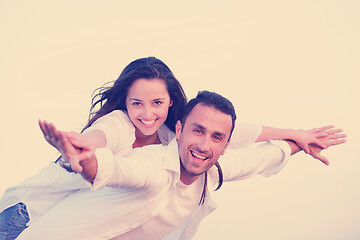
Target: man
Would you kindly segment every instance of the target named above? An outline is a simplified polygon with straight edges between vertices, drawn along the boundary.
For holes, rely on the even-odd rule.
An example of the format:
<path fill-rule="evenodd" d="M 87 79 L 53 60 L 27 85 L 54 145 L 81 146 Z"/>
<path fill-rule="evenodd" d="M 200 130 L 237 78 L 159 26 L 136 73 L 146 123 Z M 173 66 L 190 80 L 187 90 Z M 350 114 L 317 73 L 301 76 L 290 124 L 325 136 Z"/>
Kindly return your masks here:
<path fill-rule="evenodd" d="M 252 149 L 246 149 L 226 150 L 229 144 L 236 117 L 233 106 L 228 100 L 217 94 L 208 92 L 200 92 L 197 97 L 189 102 L 183 119 L 176 124 L 176 139 L 166 147 L 160 145 L 148 146 L 135 150 L 125 158 L 113 157 L 110 150 L 105 148 L 96 150 L 94 155 L 92 149 L 86 149 L 88 146 L 77 146 L 89 151 L 90 156 L 81 162 L 83 168 L 82 175 L 91 185 L 95 190 L 106 185 L 125 189 L 123 201 L 124 213 L 110 219 L 106 213 L 101 214 L 102 209 L 96 208 L 96 201 L 84 214 L 89 218 L 84 220 L 84 215 L 76 215 L 76 203 L 81 204 L 81 194 L 70 196 L 48 212 L 20 235 L 19 239 L 133 239 L 160 239 L 167 236 L 167 239 L 190 239 L 194 234 L 202 218 L 209 214 L 214 208 L 209 189 L 219 188 L 224 181 L 240 180 L 258 174 L 269 176 L 279 171 L 285 164 L 290 155 L 300 150 L 294 143 L 282 141 L 264 143 Z M 322 137 L 321 141 L 328 146 L 336 145 L 342 143 L 338 136 Z M 311 146 L 311 154 L 315 157 L 319 157 L 320 148 Z M 181 231 L 168 235 L 183 224 Z M 61 228 L 56 226 L 57 222 L 61 222 Z M 90 216 L 97 216 L 93 220 Z"/>

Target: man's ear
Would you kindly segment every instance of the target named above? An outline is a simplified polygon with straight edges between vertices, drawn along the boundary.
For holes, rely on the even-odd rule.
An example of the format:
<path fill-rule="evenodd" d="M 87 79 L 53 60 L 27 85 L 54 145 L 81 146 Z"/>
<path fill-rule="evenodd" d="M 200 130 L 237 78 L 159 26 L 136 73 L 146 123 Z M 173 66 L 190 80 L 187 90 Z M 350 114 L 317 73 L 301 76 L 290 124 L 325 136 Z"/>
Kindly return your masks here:
<path fill-rule="evenodd" d="M 178 120 L 175 127 L 176 139 L 179 140 L 181 133 L 182 129 L 182 125 L 180 120 Z"/>

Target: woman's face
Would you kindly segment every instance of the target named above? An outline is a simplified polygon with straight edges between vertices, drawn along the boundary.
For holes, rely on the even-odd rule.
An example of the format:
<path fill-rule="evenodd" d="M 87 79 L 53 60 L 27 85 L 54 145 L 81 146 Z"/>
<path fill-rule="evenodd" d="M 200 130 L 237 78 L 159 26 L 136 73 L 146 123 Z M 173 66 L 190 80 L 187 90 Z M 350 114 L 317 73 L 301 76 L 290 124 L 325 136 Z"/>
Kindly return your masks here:
<path fill-rule="evenodd" d="M 137 130 L 137 134 L 141 134 L 147 136 L 153 135 L 164 122 L 167 118 L 169 108 L 172 104 L 166 85 L 164 80 L 160 79 L 138 79 L 133 83 L 129 89 L 126 99 L 126 105 L 129 117 L 132 122 Z"/>

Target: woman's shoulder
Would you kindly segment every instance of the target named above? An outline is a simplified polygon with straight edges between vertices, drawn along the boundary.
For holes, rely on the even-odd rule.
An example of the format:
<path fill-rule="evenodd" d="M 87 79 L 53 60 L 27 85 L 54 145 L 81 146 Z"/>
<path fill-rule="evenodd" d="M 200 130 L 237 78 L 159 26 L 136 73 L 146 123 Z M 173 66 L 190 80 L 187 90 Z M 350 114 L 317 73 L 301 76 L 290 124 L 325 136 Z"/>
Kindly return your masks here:
<path fill-rule="evenodd" d="M 120 152 L 125 153 L 132 149 L 132 144 L 135 140 L 135 129 L 132 123 L 128 117 L 127 114 L 120 110 L 115 110 L 97 119 L 94 123 L 90 128 L 93 129 L 98 129 L 102 131 L 105 135 L 106 139 L 106 146 L 112 150 L 115 154 L 116 153 Z"/>
<path fill-rule="evenodd" d="M 133 130 L 133 125 L 127 114 L 121 110 L 113 110 L 113 111 L 101 117 L 95 121 L 93 125 L 100 124 L 106 124 L 110 126 L 117 127 L 127 128 L 131 129 L 131 133 Z"/>
<path fill-rule="evenodd" d="M 129 122 L 131 122 L 127 114 L 122 110 L 113 110 L 113 111 L 103 116 L 102 118 L 107 117 L 111 117 L 116 118 Z"/>
<path fill-rule="evenodd" d="M 169 145 L 170 141 L 175 138 L 175 133 L 168 128 L 164 123 L 158 130 L 157 130 L 160 141 L 162 145 Z"/>

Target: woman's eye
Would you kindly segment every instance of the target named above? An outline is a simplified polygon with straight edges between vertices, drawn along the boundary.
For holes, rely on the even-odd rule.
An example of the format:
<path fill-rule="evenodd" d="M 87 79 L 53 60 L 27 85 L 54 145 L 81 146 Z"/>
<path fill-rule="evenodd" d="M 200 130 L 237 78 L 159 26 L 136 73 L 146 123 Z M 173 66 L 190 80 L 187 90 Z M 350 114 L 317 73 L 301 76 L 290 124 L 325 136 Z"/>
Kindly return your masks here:
<path fill-rule="evenodd" d="M 154 105 L 160 105 L 164 102 L 160 101 L 156 101 L 155 100 Z"/>
<path fill-rule="evenodd" d="M 138 106 L 142 104 L 139 102 L 133 102 L 132 105 L 134 106 Z"/>

